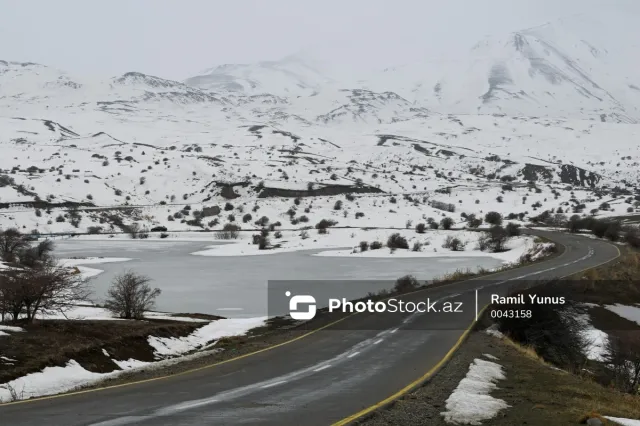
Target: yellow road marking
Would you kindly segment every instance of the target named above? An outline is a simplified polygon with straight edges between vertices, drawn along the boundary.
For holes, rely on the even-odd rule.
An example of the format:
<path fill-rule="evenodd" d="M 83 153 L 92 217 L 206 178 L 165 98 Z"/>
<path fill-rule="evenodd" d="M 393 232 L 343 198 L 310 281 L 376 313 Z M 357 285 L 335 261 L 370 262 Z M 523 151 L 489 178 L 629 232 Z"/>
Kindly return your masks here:
<path fill-rule="evenodd" d="M 297 337 L 287 341 L 252 352 L 232 358 L 204 366 L 183 371 L 178 373 L 167 375 L 115 385 L 101 387 L 55 395 L 46 396 L 24 400 L 0 404 L 0 409 L 5 406 L 21 404 L 71 396 L 112 389 L 156 381 L 200 371 L 218 366 L 259 354 L 294 342 L 300 340 L 317 332 L 332 326 L 356 314 L 352 314 L 330 323 Z"/>
<path fill-rule="evenodd" d="M 332 424 L 331 426 L 344 426 L 370 413 L 379 409 L 403 396 L 416 388 L 421 384 L 433 376 L 453 355 L 462 344 L 476 323 L 475 319 L 443 358 L 433 367 L 422 376 L 394 394 L 383 400 L 352 415 Z M 618 253 L 616 257 L 596 265 L 589 267 L 568 275 L 567 276 L 578 274 L 590 269 L 598 267 L 615 260 L 621 256 L 620 248 L 612 244 L 615 247 Z M 478 316 L 479 318 L 489 305 L 485 305 L 479 313 Z M 566 245 L 565 249 L 559 257 L 563 256 L 566 252 Z M 560 243 L 555 243 L 558 244 L 564 245 Z"/>
<path fill-rule="evenodd" d="M 398 399 L 416 388 L 421 384 L 433 376 L 453 355 L 462 344 L 477 321 L 474 320 L 440 361 L 422 376 L 392 395 L 385 399 L 350 416 L 332 424 L 332 426 L 343 426 L 348 424 L 359 418 L 364 416 Z M 480 311 L 480 316 L 486 308 L 486 306 Z"/>

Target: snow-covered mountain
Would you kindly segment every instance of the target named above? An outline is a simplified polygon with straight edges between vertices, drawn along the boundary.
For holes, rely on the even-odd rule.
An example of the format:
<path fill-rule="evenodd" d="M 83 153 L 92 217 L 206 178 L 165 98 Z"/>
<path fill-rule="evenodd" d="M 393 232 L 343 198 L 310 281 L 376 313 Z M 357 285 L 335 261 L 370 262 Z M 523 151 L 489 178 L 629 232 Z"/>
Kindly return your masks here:
<path fill-rule="evenodd" d="M 545 210 L 618 214 L 640 209 L 640 201 L 632 199 L 640 185 L 639 130 L 640 84 L 633 59 L 625 57 L 620 38 L 595 37 L 595 43 L 576 35 L 581 26 L 554 23 L 482 41 L 459 60 L 395 67 L 340 81 L 306 56 L 294 55 L 279 61 L 216 67 L 182 83 L 133 71 L 105 80 L 78 77 L 44 65 L 0 61 L 0 226 L 38 227 L 43 233 L 134 221 L 176 229 L 219 228 L 227 221 L 239 220 L 232 213 L 208 220 L 188 217 L 180 205 L 192 205 L 198 211 L 233 200 L 241 214 L 257 207 L 274 219 L 290 220 L 291 198 L 309 197 L 305 212 L 312 222 L 334 216 L 342 225 L 366 226 L 403 225 L 408 220 L 441 215 L 443 205 L 458 212 L 480 214 L 488 209 L 531 218 Z M 359 194 L 346 198 L 351 204 L 336 210 L 334 204 L 347 194 Z M 68 208 L 89 209 L 79 213 Z M 78 213 L 85 220 L 78 226 Z"/>
<path fill-rule="evenodd" d="M 234 92 L 249 95 L 268 93 L 281 96 L 310 95 L 317 92 L 323 87 L 333 83 L 332 79 L 324 75 L 307 62 L 296 56 L 292 55 L 279 61 L 266 61 L 253 64 L 227 64 L 208 69 L 197 75 L 187 79 L 185 83 L 198 88 L 213 91 Z"/>
<path fill-rule="evenodd" d="M 368 86 L 375 90 L 385 89 L 392 90 L 428 108 L 456 114 L 499 114 L 594 119 L 610 122 L 637 123 L 640 119 L 640 62 L 628 59 L 637 48 L 633 40 L 626 37 L 613 41 L 609 38 L 594 35 L 598 28 L 581 18 L 563 20 L 497 37 L 488 37 L 478 43 L 465 55 L 388 69 L 369 80 Z"/>

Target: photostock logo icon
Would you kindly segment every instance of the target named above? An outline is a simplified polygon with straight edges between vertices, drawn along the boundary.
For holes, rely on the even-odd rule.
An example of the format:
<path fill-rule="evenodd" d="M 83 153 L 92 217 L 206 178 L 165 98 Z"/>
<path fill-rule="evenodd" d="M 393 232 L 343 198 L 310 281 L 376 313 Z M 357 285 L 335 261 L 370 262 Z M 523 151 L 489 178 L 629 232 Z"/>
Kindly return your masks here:
<path fill-rule="evenodd" d="M 296 295 L 290 298 L 289 305 L 289 310 L 291 318 L 298 320 L 309 320 L 315 317 L 316 311 L 316 300 L 313 296 L 309 295 Z M 308 310 L 304 311 L 299 311 L 298 308 L 299 305 L 308 305 Z M 291 297 L 291 292 L 287 290 L 285 294 L 287 297 Z"/>

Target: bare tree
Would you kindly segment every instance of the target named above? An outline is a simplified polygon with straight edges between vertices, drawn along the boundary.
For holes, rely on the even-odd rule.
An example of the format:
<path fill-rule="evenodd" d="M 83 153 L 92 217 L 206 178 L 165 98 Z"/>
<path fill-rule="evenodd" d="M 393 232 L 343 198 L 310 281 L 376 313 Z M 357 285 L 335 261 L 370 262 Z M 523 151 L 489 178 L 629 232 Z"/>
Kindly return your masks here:
<path fill-rule="evenodd" d="M 17 282 L 11 278 L 9 273 L 5 272 L 0 275 L 0 307 L 1 321 L 4 322 L 7 318 L 11 318 L 15 322 L 21 313 L 23 305 L 20 296 L 19 286 Z"/>
<path fill-rule="evenodd" d="M 125 232 L 126 232 L 130 235 L 132 239 L 137 239 L 141 230 L 141 226 L 137 223 L 133 223 L 125 227 Z"/>
<path fill-rule="evenodd" d="M 626 331 L 619 331 L 614 335 L 610 335 L 606 347 L 607 357 L 606 362 L 609 364 L 613 383 L 618 389 L 624 392 L 637 394 L 640 384 L 640 331 L 634 330 L 628 330 Z"/>
<path fill-rule="evenodd" d="M 0 230 L 0 258 L 6 262 L 14 262 L 18 256 L 18 253 L 29 248 L 30 244 L 24 235 L 15 228 L 10 228 L 4 231 Z"/>
<path fill-rule="evenodd" d="M 150 278 L 146 276 L 138 274 L 129 270 L 115 277 L 107 293 L 107 298 L 105 302 L 105 308 L 122 318 L 129 319 L 142 319 L 145 312 L 153 308 L 155 304 L 155 300 L 162 292 L 159 288 L 152 288 L 149 286 Z"/>
<path fill-rule="evenodd" d="M 24 266 L 31 268 L 35 268 L 47 263 L 53 261 L 51 254 L 54 249 L 54 243 L 50 240 L 45 240 L 34 246 L 30 246 L 19 252 L 19 263 Z"/>
<path fill-rule="evenodd" d="M 33 268 L 14 268 L 8 271 L 4 271 L 0 279 L 0 305 L 4 315 L 9 314 L 14 321 L 23 316 L 28 322 L 32 322 L 39 313 L 64 312 L 75 303 L 88 299 L 90 292 L 86 284 L 75 271 L 59 265 L 53 261 L 48 261 Z"/>

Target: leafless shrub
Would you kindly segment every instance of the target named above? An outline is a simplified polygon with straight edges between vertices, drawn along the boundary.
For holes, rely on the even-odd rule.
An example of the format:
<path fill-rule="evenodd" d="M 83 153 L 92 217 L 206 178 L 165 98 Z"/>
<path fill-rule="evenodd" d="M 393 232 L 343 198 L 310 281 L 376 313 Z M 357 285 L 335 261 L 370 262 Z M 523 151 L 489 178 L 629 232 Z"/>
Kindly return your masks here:
<path fill-rule="evenodd" d="M 107 293 L 107 297 L 104 306 L 114 314 L 121 318 L 128 319 L 142 319 L 145 312 L 153 308 L 155 304 L 155 300 L 161 293 L 160 288 L 152 288 L 149 286 L 150 278 L 136 273 L 129 270 L 115 277 Z"/>
<path fill-rule="evenodd" d="M 410 275 L 406 275 L 397 279 L 394 286 L 394 291 L 401 293 L 408 292 L 414 290 L 420 286 L 419 282 L 414 276 Z"/>
<path fill-rule="evenodd" d="M 399 248 L 404 249 L 408 249 L 409 247 L 408 243 L 405 237 L 401 236 L 399 233 L 395 233 L 390 236 L 389 237 L 387 241 L 387 246 L 391 249 L 397 249 Z"/>
<path fill-rule="evenodd" d="M 76 271 L 59 265 L 49 257 L 46 261 L 34 262 L 32 267 L 13 268 L 0 274 L 0 309 L 3 318 L 8 315 L 13 321 L 23 318 L 28 322 L 32 322 L 39 313 L 59 312 L 64 313 L 71 304 L 87 299 L 90 293 L 85 281 L 82 281 Z"/>
<path fill-rule="evenodd" d="M 237 225 L 229 223 L 224 225 L 222 230 L 215 233 L 216 239 L 238 239 L 240 234 L 240 227 Z"/>
<path fill-rule="evenodd" d="M 442 247 L 445 248 L 449 249 L 453 251 L 463 251 L 465 246 L 465 243 L 458 238 L 456 237 L 451 236 L 447 236 L 444 243 L 443 243 Z"/>
<path fill-rule="evenodd" d="M 629 393 L 636 394 L 640 383 L 640 331 L 636 330 L 625 330 L 623 331 L 617 331 L 615 335 L 610 335 L 606 347 L 606 362 L 609 366 L 612 382 L 616 388 L 624 392 Z"/>

